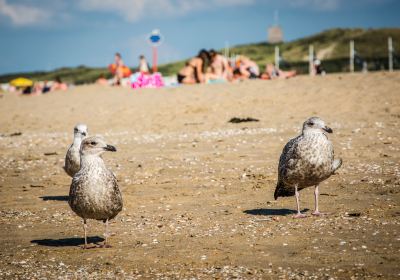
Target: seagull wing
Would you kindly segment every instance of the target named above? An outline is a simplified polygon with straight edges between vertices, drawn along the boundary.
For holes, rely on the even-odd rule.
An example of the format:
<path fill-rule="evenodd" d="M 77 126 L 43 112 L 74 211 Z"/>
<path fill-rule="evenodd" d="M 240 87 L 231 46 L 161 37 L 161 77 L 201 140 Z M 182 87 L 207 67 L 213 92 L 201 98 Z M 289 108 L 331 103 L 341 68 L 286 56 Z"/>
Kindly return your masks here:
<path fill-rule="evenodd" d="M 284 182 L 284 178 L 289 170 L 294 169 L 299 159 L 299 156 L 297 152 L 297 148 L 302 136 L 301 135 L 297 137 L 290 140 L 285 146 L 280 157 L 278 169 L 278 180 L 274 195 L 275 200 L 280 196 L 289 196 L 294 195 L 294 190 L 290 186 L 286 186 Z"/>

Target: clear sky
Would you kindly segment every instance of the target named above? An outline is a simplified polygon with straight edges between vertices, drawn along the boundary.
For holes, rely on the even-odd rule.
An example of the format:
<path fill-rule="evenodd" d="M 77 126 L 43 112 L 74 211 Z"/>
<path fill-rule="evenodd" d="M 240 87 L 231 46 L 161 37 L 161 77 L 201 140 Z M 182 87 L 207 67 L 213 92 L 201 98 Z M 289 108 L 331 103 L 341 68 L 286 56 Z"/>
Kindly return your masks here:
<path fill-rule="evenodd" d="M 266 28 L 274 23 L 274 11 L 279 10 L 279 24 L 283 27 L 285 42 L 334 27 L 361 27 L 368 28 L 391 27 L 400 27 L 400 1 L 396 0 L 0 0 L 0 73 L 41 70 L 51 70 L 59 67 L 84 65 L 91 66 L 105 66 L 112 62 L 115 51 L 121 52 L 126 64 L 136 67 L 139 53 L 150 57 L 151 51 L 145 37 L 155 28 L 159 28 L 165 40 L 159 49 L 160 63 L 184 59 L 196 54 L 200 48 L 223 48 L 228 41 L 230 45 L 265 41 L 267 36 Z"/>

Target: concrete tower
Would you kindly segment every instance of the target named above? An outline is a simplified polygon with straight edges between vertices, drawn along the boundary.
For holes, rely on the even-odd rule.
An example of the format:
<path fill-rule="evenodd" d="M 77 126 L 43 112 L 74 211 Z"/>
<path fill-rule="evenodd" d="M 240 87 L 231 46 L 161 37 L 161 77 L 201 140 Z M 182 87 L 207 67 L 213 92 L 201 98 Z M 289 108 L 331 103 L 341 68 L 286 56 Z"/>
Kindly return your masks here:
<path fill-rule="evenodd" d="M 270 27 L 268 29 L 268 42 L 272 44 L 283 42 L 283 33 L 282 28 L 278 25 L 279 17 L 278 11 L 275 11 L 274 16 L 274 24 Z"/>

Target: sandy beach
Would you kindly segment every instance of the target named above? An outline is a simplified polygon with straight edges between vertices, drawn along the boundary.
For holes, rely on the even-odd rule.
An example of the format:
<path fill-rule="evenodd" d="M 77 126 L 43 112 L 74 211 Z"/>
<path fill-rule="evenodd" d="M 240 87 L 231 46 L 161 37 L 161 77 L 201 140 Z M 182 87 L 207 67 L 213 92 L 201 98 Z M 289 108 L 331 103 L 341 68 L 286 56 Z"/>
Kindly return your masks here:
<path fill-rule="evenodd" d="M 299 76 L 289 80 L 247 81 L 235 84 L 198 85 L 173 88 L 136 90 L 94 85 L 78 86 L 65 92 L 54 92 L 40 96 L 19 96 L 5 93 L 0 103 L 0 279 L 315 279 L 394 279 L 400 276 L 400 72 L 363 74 L 338 74 L 321 77 Z M 79 122 L 87 123 L 90 134 L 101 134 L 119 151 L 103 155 L 106 163 L 117 176 L 124 201 L 124 209 L 111 224 L 111 248 L 82 249 L 83 239 L 82 221 L 70 210 L 67 200 L 71 179 L 63 170 L 65 152 L 72 141 L 73 126 Z M 313 188 L 301 191 L 301 206 L 309 218 L 297 220 L 292 217 L 296 205 L 294 197 L 273 199 L 277 176 L 278 160 L 283 147 L 289 139 L 299 134 L 304 120 L 313 115 L 321 117 L 335 131 L 330 137 L 335 147 L 335 155 L 343 159 L 343 165 L 338 173 L 320 185 L 320 210 L 328 214 L 317 218 L 310 215 L 314 207 Z M 89 221 L 89 241 L 101 244 L 104 230 L 102 222 Z M 228 123 L 232 117 L 254 117 L 260 122 Z"/>

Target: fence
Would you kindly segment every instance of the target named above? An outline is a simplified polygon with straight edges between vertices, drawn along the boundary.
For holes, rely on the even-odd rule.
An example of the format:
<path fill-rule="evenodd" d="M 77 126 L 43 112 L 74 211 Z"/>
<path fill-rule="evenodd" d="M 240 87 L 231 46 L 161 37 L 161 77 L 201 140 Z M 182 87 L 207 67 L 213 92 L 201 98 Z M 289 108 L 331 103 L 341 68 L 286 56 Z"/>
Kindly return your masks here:
<path fill-rule="evenodd" d="M 324 59 L 322 62 L 323 67 L 327 73 L 338 72 L 352 72 L 363 71 L 361 72 L 374 71 L 387 70 L 391 72 L 395 69 L 400 69 L 400 57 L 396 52 L 393 46 L 393 41 L 392 37 L 388 37 L 387 44 L 389 44 L 387 48 L 388 52 L 387 56 L 373 56 L 363 55 L 361 52 L 357 51 L 357 46 L 355 40 L 350 40 L 349 45 L 349 57 L 347 58 Z M 300 61 L 289 61 L 285 60 L 279 46 L 275 46 L 275 53 L 274 58 L 276 67 L 283 70 L 290 69 L 295 69 L 300 73 L 305 74 L 309 72 L 310 76 L 313 72 L 314 63 L 318 58 L 315 52 L 315 49 L 313 45 L 309 45 L 308 62 Z"/>

